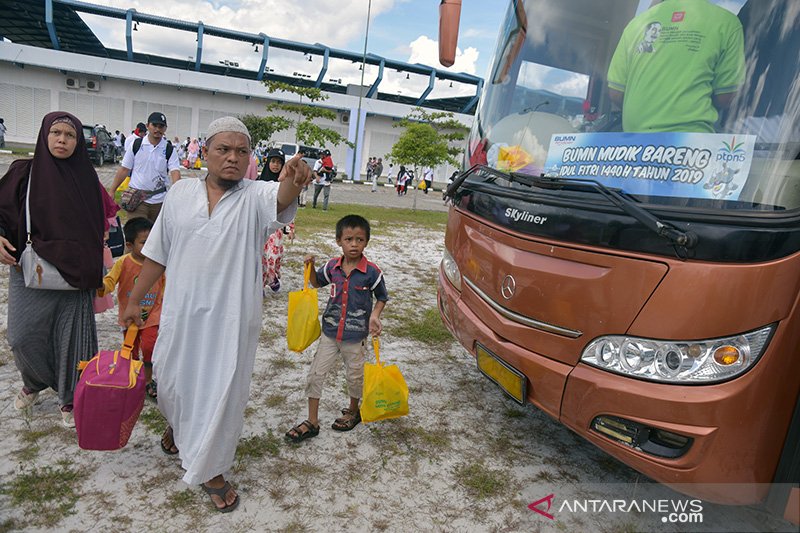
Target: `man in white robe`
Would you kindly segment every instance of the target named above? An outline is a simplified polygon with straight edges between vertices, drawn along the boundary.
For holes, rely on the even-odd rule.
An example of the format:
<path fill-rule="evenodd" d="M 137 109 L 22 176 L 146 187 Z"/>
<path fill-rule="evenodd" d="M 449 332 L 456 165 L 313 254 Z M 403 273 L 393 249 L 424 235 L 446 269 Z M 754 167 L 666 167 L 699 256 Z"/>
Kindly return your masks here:
<path fill-rule="evenodd" d="M 149 287 L 166 271 L 166 282 L 159 332 L 153 356 L 154 374 L 159 386 L 158 405 L 170 425 L 161 441 L 164 453 L 180 453 L 186 483 L 202 485 L 219 511 L 228 512 L 238 507 L 239 497 L 223 476 L 233 465 L 235 452 L 242 429 L 261 323 L 262 297 L 261 253 L 267 236 L 294 219 L 299 191 L 312 180 L 311 169 L 297 155 L 286 163 L 277 182 L 242 180 L 249 163 L 251 141 L 245 125 L 233 117 L 224 117 L 211 123 L 205 150 L 208 172 L 206 178 L 178 181 L 168 192 L 162 211 L 149 235 L 142 253 L 147 257 L 123 318 L 129 322 L 141 323 L 139 303 Z"/>

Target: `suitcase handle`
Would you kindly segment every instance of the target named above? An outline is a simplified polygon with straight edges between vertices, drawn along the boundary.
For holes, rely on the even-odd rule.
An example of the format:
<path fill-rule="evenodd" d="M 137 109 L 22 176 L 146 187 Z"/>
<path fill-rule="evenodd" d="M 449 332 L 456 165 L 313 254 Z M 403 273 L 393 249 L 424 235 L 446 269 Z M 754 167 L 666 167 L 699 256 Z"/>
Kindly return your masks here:
<path fill-rule="evenodd" d="M 114 352 L 114 356 L 113 363 L 109 370 L 109 374 L 113 374 L 117 366 L 117 359 L 118 355 L 127 360 L 131 361 L 131 354 L 136 337 L 138 333 L 138 326 L 131 324 L 128 329 L 123 344 L 122 349 Z M 134 363 L 132 361 L 129 365 L 129 375 L 131 386 L 135 383 L 137 373 L 134 367 Z"/>
<path fill-rule="evenodd" d="M 138 333 L 138 326 L 131 324 L 126 333 L 121 350 L 114 350 L 113 361 L 109 368 L 109 374 L 113 374 L 116 369 L 118 355 L 125 359 L 131 360 L 132 349 Z M 135 384 L 137 374 L 142 362 L 138 361 L 129 363 L 129 375 L 131 387 Z M 98 374 L 100 373 L 99 364 L 99 353 L 89 361 L 80 361 L 77 366 L 78 370 L 82 373 L 88 365 L 94 362 Z"/>
<path fill-rule="evenodd" d="M 139 330 L 137 325 L 133 323 L 128 327 L 123 344 L 122 349 L 120 353 L 123 358 L 130 359 L 134 344 Z"/>

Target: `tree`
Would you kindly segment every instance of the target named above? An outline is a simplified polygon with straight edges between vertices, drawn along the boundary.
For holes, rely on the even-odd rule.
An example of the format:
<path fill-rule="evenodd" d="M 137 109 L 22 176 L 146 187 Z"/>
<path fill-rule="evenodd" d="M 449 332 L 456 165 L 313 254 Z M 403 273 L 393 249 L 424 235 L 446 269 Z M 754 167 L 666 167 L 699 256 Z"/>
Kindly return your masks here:
<path fill-rule="evenodd" d="M 418 107 L 413 109 L 411 113 L 398 122 L 394 127 L 402 127 L 406 129 L 386 156 L 391 162 L 413 168 L 415 176 L 419 176 L 418 169 L 426 166 L 435 167 L 447 162 L 456 166 L 459 165 L 458 157 L 464 149 L 455 145 L 456 141 L 463 141 L 469 131 L 467 127 L 453 118 L 453 114 L 449 112 L 428 112 Z M 412 208 L 416 209 L 416 192 Z"/>
<path fill-rule="evenodd" d="M 245 125 L 250 133 L 253 144 L 256 145 L 260 141 L 270 141 L 274 133 L 288 129 L 292 124 L 290 120 L 285 117 L 276 115 L 266 116 L 260 116 L 253 114 L 239 115 L 239 118 Z"/>
<path fill-rule="evenodd" d="M 321 90 L 313 87 L 297 87 L 283 82 L 264 80 L 264 84 L 270 94 L 281 91 L 297 94 L 301 99 L 301 103 L 276 102 L 265 106 L 269 116 L 261 116 L 253 114 L 240 115 L 239 118 L 249 130 L 253 143 L 257 144 L 260 140 L 271 141 L 274 134 L 291 128 L 295 129 L 297 142 L 306 145 L 323 147 L 345 143 L 352 147 L 348 141 L 335 130 L 314 124 L 313 120 L 318 119 L 335 120 L 337 116 L 335 111 L 309 104 L 302 103 L 303 97 L 312 103 L 326 100 L 328 96 L 323 94 Z M 275 114 L 274 111 L 282 111 L 296 116 L 293 118 Z"/>
<path fill-rule="evenodd" d="M 288 125 L 279 131 L 293 127 L 296 132 L 296 139 L 298 143 L 314 146 L 321 146 L 338 145 L 343 143 L 354 146 L 335 130 L 318 125 L 312 122 L 316 119 L 334 120 L 338 117 L 335 111 L 320 106 L 302 103 L 304 98 L 312 103 L 321 102 L 329 98 L 320 89 L 313 87 L 299 87 L 279 81 L 265 80 L 264 84 L 270 94 L 280 91 L 292 93 L 300 96 L 300 103 L 275 102 L 267 106 L 268 112 L 282 111 L 296 116 L 293 118 L 286 118 Z"/>
<path fill-rule="evenodd" d="M 417 107 L 407 116 L 397 123 L 394 127 L 403 127 L 405 130 L 386 157 L 394 163 L 411 166 L 416 173 L 419 167 L 427 166 L 434 167 L 447 162 L 457 166 L 459 164 L 458 157 L 464 149 L 451 143 L 463 140 L 469 131 L 467 127 L 453 118 L 453 114 L 449 112 L 434 112 L 430 113 L 421 108 Z"/>

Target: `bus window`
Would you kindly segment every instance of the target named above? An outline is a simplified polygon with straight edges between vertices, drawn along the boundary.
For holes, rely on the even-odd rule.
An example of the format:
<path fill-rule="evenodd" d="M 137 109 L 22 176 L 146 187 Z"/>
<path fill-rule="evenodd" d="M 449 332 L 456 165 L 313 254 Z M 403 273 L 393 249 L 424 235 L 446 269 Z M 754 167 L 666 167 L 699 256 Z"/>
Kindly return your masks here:
<path fill-rule="evenodd" d="M 609 175 L 583 174 L 638 197 L 643 202 L 689 208 L 782 211 L 800 208 L 800 171 L 796 159 L 800 142 L 800 79 L 796 76 L 800 61 L 800 3 L 787 0 L 666 2 L 643 0 L 567 1 L 523 0 L 511 2 L 473 128 L 466 156 L 470 164 L 483 163 L 503 172 L 520 172 L 534 175 L 581 171 L 552 165 L 559 154 L 550 143 L 558 135 L 584 142 L 590 132 L 597 147 L 607 142 L 602 135 L 625 133 L 634 135 L 623 142 L 640 146 L 668 145 L 677 150 L 694 150 L 687 166 L 680 168 L 658 150 L 655 164 L 637 174 L 637 181 Z M 703 149 L 714 153 L 708 159 L 700 154 Z"/>

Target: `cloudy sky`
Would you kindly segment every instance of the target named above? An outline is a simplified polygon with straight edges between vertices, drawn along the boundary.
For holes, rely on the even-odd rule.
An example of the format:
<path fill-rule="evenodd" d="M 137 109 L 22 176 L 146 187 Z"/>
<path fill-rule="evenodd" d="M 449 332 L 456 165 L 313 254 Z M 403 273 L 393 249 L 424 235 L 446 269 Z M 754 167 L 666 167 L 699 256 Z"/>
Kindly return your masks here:
<path fill-rule="evenodd" d="M 169 0 L 87 0 L 91 3 L 125 9 L 133 8 L 140 12 L 186 21 L 201 21 L 209 25 L 309 43 L 318 43 L 358 53 L 363 52 L 368 0 Z M 372 0 L 367 52 L 397 60 L 445 68 L 438 64 L 438 0 Z M 457 62 L 450 70 L 485 76 L 505 9 L 503 1 L 464 0 Z M 135 51 L 188 59 L 196 54 L 195 34 L 141 24 L 133 35 Z M 261 57 L 251 45 L 204 36 L 203 62 L 236 61 L 243 67 L 256 70 Z M 319 56 L 309 58 L 272 48 L 268 63 L 280 73 L 302 72 L 316 79 L 321 65 Z M 80 14 L 107 47 L 124 49 L 124 22 L 103 17 Z M 410 80 L 393 71 L 386 71 L 381 92 L 413 93 L 427 87 L 427 77 L 412 75 Z M 361 73 L 356 65 L 338 60 L 331 60 L 327 78 L 342 78 L 343 83 L 359 83 Z M 439 82 L 431 98 L 474 91 L 474 87 L 459 87 Z M 372 66 L 365 72 L 365 84 L 371 83 L 378 70 Z"/>

